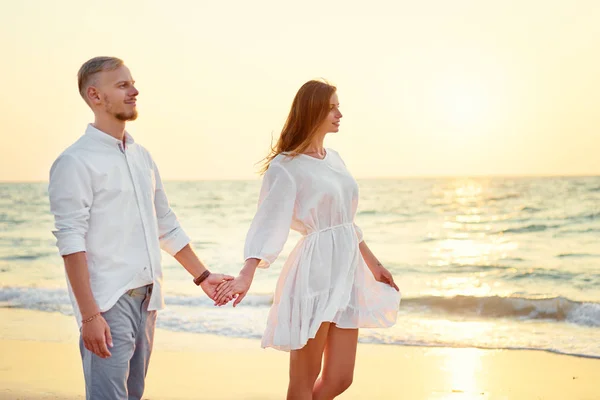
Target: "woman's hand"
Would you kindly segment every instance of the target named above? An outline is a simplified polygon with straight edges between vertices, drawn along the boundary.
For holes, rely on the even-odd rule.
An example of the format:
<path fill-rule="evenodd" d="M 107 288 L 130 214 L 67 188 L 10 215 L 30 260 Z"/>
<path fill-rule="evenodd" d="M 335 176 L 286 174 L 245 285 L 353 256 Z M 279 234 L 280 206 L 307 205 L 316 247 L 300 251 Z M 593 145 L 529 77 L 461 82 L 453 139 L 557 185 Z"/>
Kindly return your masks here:
<path fill-rule="evenodd" d="M 215 305 L 221 306 L 226 304 L 235 297 L 233 305 L 234 307 L 241 302 L 246 295 L 252 283 L 252 277 L 240 274 L 238 277 L 230 281 L 225 281 L 218 286 L 216 290 Z"/>
<path fill-rule="evenodd" d="M 217 292 L 216 290 L 219 285 L 224 282 L 229 281 L 234 279 L 233 276 L 221 274 L 216 274 L 211 273 L 200 285 L 203 290 L 211 299 L 215 299 Z"/>
<path fill-rule="evenodd" d="M 395 290 L 399 291 L 398 287 L 395 283 L 392 274 L 384 267 L 379 263 L 370 271 L 373 273 L 375 279 L 380 282 L 387 284 L 394 288 Z"/>
<path fill-rule="evenodd" d="M 374 277 L 378 281 L 389 285 L 399 292 L 399 288 L 395 283 L 392 275 L 378 260 L 363 240 L 359 244 L 359 249 L 363 258 Z"/>

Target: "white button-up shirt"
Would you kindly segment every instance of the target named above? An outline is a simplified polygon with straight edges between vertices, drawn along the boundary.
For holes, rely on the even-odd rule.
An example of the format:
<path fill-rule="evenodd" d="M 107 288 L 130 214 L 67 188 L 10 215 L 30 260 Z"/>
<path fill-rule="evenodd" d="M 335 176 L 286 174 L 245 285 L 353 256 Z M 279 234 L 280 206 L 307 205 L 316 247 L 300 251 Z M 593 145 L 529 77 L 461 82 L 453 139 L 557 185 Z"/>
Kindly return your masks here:
<path fill-rule="evenodd" d="M 50 174 L 49 193 L 51 210 L 55 218 L 57 245 L 61 256 L 79 252 L 86 252 L 92 293 L 101 311 L 108 311 L 124 293 L 131 289 L 154 283 L 148 310 L 156 310 L 164 307 L 162 288 L 161 248 L 173 256 L 190 242 L 169 205 L 157 167 L 148 151 L 136 143 L 129 134 L 125 134 L 125 143 L 97 129 L 90 124 L 83 136 L 61 154 L 51 167 Z M 81 315 L 70 284 L 67 279 L 70 296 L 78 323 L 81 323 Z"/>

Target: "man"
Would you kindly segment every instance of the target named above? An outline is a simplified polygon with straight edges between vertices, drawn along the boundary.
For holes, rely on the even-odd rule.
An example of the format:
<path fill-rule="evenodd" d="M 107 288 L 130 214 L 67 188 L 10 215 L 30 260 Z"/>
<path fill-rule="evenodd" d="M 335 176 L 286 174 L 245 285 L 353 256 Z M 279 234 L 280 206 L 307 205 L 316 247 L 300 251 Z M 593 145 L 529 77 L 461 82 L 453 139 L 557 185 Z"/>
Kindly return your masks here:
<path fill-rule="evenodd" d="M 217 285 L 233 277 L 209 273 L 190 246 L 190 240 L 182 229 L 169 205 L 158 169 L 148 151 L 134 141 L 125 130 L 126 122 L 137 118 L 136 99 L 138 93 L 129 70 L 120 59 L 112 57 L 96 57 L 83 64 L 78 73 L 79 92 L 94 113 L 95 121 L 87 127 L 85 134 L 59 156 L 51 167 L 49 190 L 51 210 L 55 218 L 57 245 L 64 260 L 70 296 L 81 332 L 80 346 L 85 378 L 87 399 L 141 399 L 144 389 L 144 383 L 152 347 L 157 310 L 164 307 L 162 289 L 161 248 L 175 257 L 210 298 L 214 298 Z"/>

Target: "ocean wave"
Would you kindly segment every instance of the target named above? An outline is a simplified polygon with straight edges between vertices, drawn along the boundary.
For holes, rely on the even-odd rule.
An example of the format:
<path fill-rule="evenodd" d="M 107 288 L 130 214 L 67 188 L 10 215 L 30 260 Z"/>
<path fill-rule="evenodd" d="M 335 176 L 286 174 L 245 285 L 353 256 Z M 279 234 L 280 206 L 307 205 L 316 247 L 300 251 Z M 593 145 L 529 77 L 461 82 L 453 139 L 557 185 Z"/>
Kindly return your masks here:
<path fill-rule="evenodd" d="M 574 352 L 552 348 L 523 346 L 504 346 L 482 345 L 475 345 L 472 343 L 454 343 L 449 341 L 435 340 L 401 339 L 395 339 L 389 340 L 373 337 L 360 337 L 358 342 L 365 343 L 382 344 L 403 346 L 418 347 L 445 348 L 455 348 L 460 349 L 469 348 L 473 348 L 485 350 L 516 350 L 543 351 L 556 354 L 567 355 L 578 357 L 594 359 L 600 359 L 600 355 L 596 354 L 590 354 Z"/>
<path fill-rule="evenodd" d="M 460 273 L 458 274 L 471 273 L 486 272 L 492 270 L 517 270 L 517 268 L 513 266 L 508 265 L 494 264 L 448 264 L 441 267 L 436 268 L 429 271 L 428 272 L 437 274 L 442 273 Z"/>
<path fill-rule="evenodd" d="M 64 289 L 32 288 L 8 287 L 2 287 L 0 290 L 0 303 L 4 303 L 5 306 L 43 311 L 55 312 L 59 312 L 67 314 L 72 314 L 72 310 L 70 300 L 67 291 Z"/>
<path fill-rule="evenodd" d="M 591 258 L 600 257 L 600 254 L 580 253 L 564 253 L 556 255 L 557 258 Z"/>
<path fill-rule="evenodd" d="M 34 309 L 44 311 L 59 311 L 63 312 L 66 308 L 70 309 L 71 303 L 66 289 L 35 288 L 31 287 L 0 287 L 0 302 L 16 308 Z M 211 299 L 203 295 L 194 296 L 176 295 L 166 295 L 165 302 L 168 306 L 207 307 L 212 307 L 214 303 Z M 252 307 L 269 307 L 272 303 L 273 296 L 270 294 L 248 294 L 244 299 L 244 305 Z"/>
<path fill-rule="evenodd" d="M 509 214 L 495 215 L 472 215 L 458 214 L 446 219 L 446 220 L 452 223 L 460 226 L 461 230 L 463 229 L 462 225 L 486 225 L 500 222 L 504 222 L 521 223 L 526 222 L 530 220 L 530 218 L 518 218 L 514 215 Z"/>
<path fill-rule="evenodd" d="M 453 264 L 438 266 L 433 264 L 431 268 L 425 269 L 417 269 L 412 273 L 431 274 L 457 274 L 461 276 L 464 274 L 474 274 L 496 272 L 495 277 L 508 281 L 515 281 L 532 280 L 533 282 L 550 281 L 553 283 L 566 281 L 576 283 L 576 282 L 594 284 L 600 281 L 600 273 L 595 273 L 592 271 L 581 272 L 544 268 L 533 268 L 522 264 L 518 265 L 502 264 Z M 520 258 L 501 259 L 502 262 L 522 262 L 526 260 Z M 403 268 L 402 272 L 406 272 Z"/>
<path fill-rule="evenodd" d="M 491 196 L 486 198 L 487 201 L 499 201 L 517 198 L 521 197 L 520 196 L 520 194 L 516 193 L 509 193 L 509 194 L 497 196 Z"/>
<path fill-rule="evenodd" d="M 382 211 L 378 210 L 375 210 L 371 209 L 369 210 L 363 210 L 358 212 L 357 215 L 373 215 L 378 214 Z"/>
<path fill-rule="evenodd" d="M 510 274 L 505 275 L 504 279 L 516 281 L 528 280 L 532 280 L 536 279 L 556 282 L 567 281 L 573 281 L 582 277 L 592 278 L 594 276 L 590 274 L 584 274 L 562 270 L 549 269 L 545 268 L 528 268 L 516 269 L 510 269 Z"/>
<path fill-rule="evenodd" d="M 514 318 L 524 320 L 549 320 L 559 322 L 566 322 L 584 326 L 600 327 L 600 303 L 575 301 L 564 297 L 540 298 L 488 296 L 482 297 L 458 295 L 453 297 L 429 296 L 403 299 L 400 311 L 404 313 L 418 312 L 439 313 L 469 317 L 502 318 Z M 24 287 L 2 287 L 0 291 L 0 302 L 6 306 L 47 311 L 57 311 L 65 313 L 72 313 L 70 299 L 65 289 L 32 288 Z M 200 307 L 213 307 L 213 301 L 205 296 L 187 296 L 167 295 L 164 302 L 169 306 Z M 244 300 L 244 307 L 261 308 L 271 307 L 273 298 L 272 294 L 249 294 Z"/>
<path fill-rule="evenodd" d="M 55 256 L 58 254 L 55 252 L 42 252 L 38 253 L 22 254 L 8 256 L 4 257 L 0 257 L 0 260 L 5 261 L 31 261 L 51 256 Z"/>
<path fill-rule="evenodd" d="M 8 216 L 7 214 L 4 214 L 0 215 L 0 222 L 8 224 L 6 226 L 7 230 L 9 226 L 17 225 L 21 225 L 28 222 L 29 221 L 25 219 L 21 219 L 14 217 Z"/>
<path fill-rule="evenodd" d="M 205 296 L 196 296 L 192 297 L 188 296 L 172 296 L 165 296 L 165 303 L 169 306 L 186 306 L 190 307 L 203 306 L 213 306 L 214 301 Z M 255 307 L 270 307 L 274 296 L 270 294 L 248 294 L 243 300 L 243 304 L 246 306 Z"/>
<path fill-rule="evenodd" d="M 554 234 L 554 237 L 560 237 L 573 235 L 590 234 L 596 234 L 600 233 L 600 228 L 585 228 L 583 229 L 564 229 L 559 231 Z"/>
<path fill-rule="evenodd" d="M 556 228 L 561 226 L 559 225 L 552 225 L 536 224 L 532 224 L 526 226 L 506 229 L 498 232 L 503 234 L 510 233 L 514 233 L 516 234 L 521 233 L 525 233 L 540 232 Z"/>
<path fill-rule="evenodd" d="M 487 296 L 489 297 L 460 296 L 448 297 L 427 296 L 403 299 L 399 312 L 407 318 L 430 318 L 454 320 L 457 324 L 462 320 L 471 321 L 483 318 L 491 320 L 540 321 L 547 323 L 565 323 L 578 327 L 600 327 L 600 303 L 575 301 L 564 297 L 542 298 Z M 222 336 L 260 338 L 264 329 L 264 324 L 273 296 L 269 294 L 256 294 L 247 296 L 243 303 L 242 314 L 230 307 L 221 309 L 213 308 L 213 301 L 204 296 L 170 295 L 166 297 L 167 309 L 161 312 L 158 321 L 158 327 L 176 331 L 216 334 Z M 0 307 L 23 308 L 49 312 L 58 312 L 72 316 L 72 309 L 66 289 L 31 288 L 25 287 L 1 287 L 0 292 Z M 444 347 L 474 347 L 507 349 L 530 348 L 528 347 L 507 347 L 507 343 L 449 339 L 445 341 L 442 337 L 423 335 L 416 337 L 410 334 L 389 336 L 367 333 L 367 337 L 361 337 L 361 342 L 371 342 L 384 344 Z M 532 349 L 584 356 L 595 356 L 599 353 L 595 350 L 587 351 L 583 348 L 572 349 L 559 341 L 544 344 Z M 525 340 L 524 345 L 530 346 Z M 586 353 L 580 354 L 573 351 Z"/>
<path fill-rule="evenodd" d="M 495 296 L 481 297 L 459 295 L 452 297 L 429 296 L 425 297 L 403 299 L 401 308 L 405 311 L 413 311 L 441 312 L 452 315 L 471 316 L 490 318 L 513 318 L 523 320 L 549 320 L 559 322 L 565 322 L 583 326 L 600 327 L 600 303 L 588 302 L 580 302 L 561 297 L 544 298 L 508 297 Z"/>
<path fill-rule="evenodd" d="M 522 207 L 518 210 L 520 211 L 532 213 L 536 213 L 542 211 L 540 208 L 533 207 L 527 206 L 523 206 L 525 207 Z"/>
<path fill-rule="evenodd" d="M 564 219 L 568 222 L 572 224 L 575 224 L 583 222 L 594 222 L 600 220 L 600 212 L 585 212 L 574 215 L 568 216 Z"/>

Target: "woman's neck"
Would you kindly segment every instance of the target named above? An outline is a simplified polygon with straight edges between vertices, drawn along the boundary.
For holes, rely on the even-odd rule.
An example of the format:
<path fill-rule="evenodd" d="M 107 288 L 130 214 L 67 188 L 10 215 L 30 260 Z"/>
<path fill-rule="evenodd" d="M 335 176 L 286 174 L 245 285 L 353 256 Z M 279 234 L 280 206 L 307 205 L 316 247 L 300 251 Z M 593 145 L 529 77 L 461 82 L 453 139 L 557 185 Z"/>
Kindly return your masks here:
<path fill-rule="evenodd" d="M 303 153 L 309 153 L 324 156 L 326 151 L 324 147 L 324 135 L 318 135 L 306 149 Z"/>

